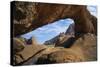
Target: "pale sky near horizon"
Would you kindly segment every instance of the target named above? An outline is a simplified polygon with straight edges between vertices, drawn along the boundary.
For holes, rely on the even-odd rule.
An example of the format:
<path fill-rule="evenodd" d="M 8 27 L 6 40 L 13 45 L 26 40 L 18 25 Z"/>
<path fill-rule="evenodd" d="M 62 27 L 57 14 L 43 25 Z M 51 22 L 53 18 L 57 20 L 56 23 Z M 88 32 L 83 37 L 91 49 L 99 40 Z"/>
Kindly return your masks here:
<path fill-rule="evenodd" d="M 73 20 L 68 18 L 69 19 L 62 19 L 55 22 L 51 24 L 46 25 L 38 28 L 35 30 L 25 34 L 20 37 L 24 37 L 24 38 L 28 39 L 33 36 L 35 37 L 37 41 L 41 44 L 50 39 L 58 35 L 59 33 L 64 32 L 67 30 L 68 26 L 74 22 Z M 97 17 L 97 7 L 95 6 L 88 6 L 87 8 L 90 12 L 91 14 Z"/>

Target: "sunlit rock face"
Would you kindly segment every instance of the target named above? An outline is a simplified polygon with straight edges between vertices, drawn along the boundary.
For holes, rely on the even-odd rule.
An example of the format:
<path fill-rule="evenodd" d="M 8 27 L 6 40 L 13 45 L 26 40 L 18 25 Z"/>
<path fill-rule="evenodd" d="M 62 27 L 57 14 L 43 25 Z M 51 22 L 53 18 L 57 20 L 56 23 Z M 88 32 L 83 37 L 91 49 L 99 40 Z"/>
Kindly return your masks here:
<path fill-rule="evenodd" d="M 44 45 L 45 43 L 45 45 L 49 45 L 62 46 L 63 47 L 64 46 L 63 43 L 67 40 L 72 37 L 73 38 L 75 37 L 74 33 L 75 35 L 74 27 L 74 23 L 72 23 L 72 25 L 71 23 L 65 33 L 63 32 L 58 35 L 55 37 L 49 40 L 45 41 Z"/>
<path fill-rule="evenodd" d="M 74 29 L 75 25 L 73 22 L 71 25 L 70 23 L 70 25 L 65 33 L 65 34 L 70 35 L 74 35 L 75 33 L 75 27 Z"/>
<path fill-rule="evenodd" d="M 61 33 L 55 37 L 51 39 L 46 41 L 44 44 L 47 45 L 55 45 L 55 47 L 59 47 L 57 46 L 64 47 L 71 47 L 64 44 L 66 43 L 69 44 L 71 43 L 72 44 L 75 39 L 75 29 L 74 31 L 75 24 L 73 22 L 72 25 L 71 23 L 65 33 L 63 33 L 65 32 Z"/>
<path fill-rule="evenodd" d="M 53 22 L 58 20 L 62 18 L 72 18 L 75 22 L 75 34 L 86 33 L 96 33 L 96 24 L 97 26 L 96 18 L 90 14 L 91 13 L 87 10 L 86 6 L 80 5 L 81 6 L 77 5 L 73 5 L 57 4 L 52 4 L 42 3 L 38 3 L 22 2 L 17 2 L 13 3 L 13 10 L 12 8 L 13 16 L 12 14 L 13 18 L 13 22 L 14 26 L 13 26 L 14 28 L 13 35 L 16 36 L 26 33 L 35 29 L 44 25 L 51 23 L 53 23 Z"/>
<path fill-rule="evenodd" d="M 81 37 L 74 41 L 73 46 L 72 44 L 71 49 L 74 49 L 75 50 L 79 48 L 79 50 L 80 48 L 82 52 L 85 57 L 86 61 L 90 61 L 97 60 L 97 45 L 96 40 L 97 42 L 97 36 L 93 34 L 89 33 L 86 34 L 82 35 L 84 36 L 80 35 Z"/>
<path fill-rule="evenodd" d="M 47 24 L 53 23 L 53 22 L 58 20 L 61 19 L 70 18 L 74 20 L 75 24 L 74 30 L 75 32 L 75 36 L 67 38 L 65 35 L 66 34 L 60 34 L 60 35 L 57 41 L 55 46 L 62 46 L 62 48 L 56 47 L 48 47 L 45 45 L 38 45 L 36 41 L 35 40 L 31 38 L 32 39 L 28 41 L 29 43 L 32 42 L 32 45 L 24 45 L 28 43 L 26 43 L 20 42 L 19 39 L 14 42 L 15 44 L 13 45 L 20 47 L 20 49 L 16 49 L 16 48 L 13 50 L 19 50 L 16 52 L 14 52 L 15 56 L 14 58 L 18 57 L 19 58 L 17 63 L 15 63 L 15 65 L 19 64 L 21 65 L 28 64 L 45 64 L 45 61 L 48 61 L 48 63 L 56 63 L 73 62 L 88 61 L 97 60 L 97 53 L 96 48 L 97 50 L 96 41 L 97 41 L 96 39 L 97 27 L 97 19 L 93 16 L 90 13 L 87 9 L 86 6 L 80 5 L 73 5 L 55 4 L 39 3 L 21 2 L 15 2 L 11 5 L 13 6 L 12 10 L 13 24 L 13 37 L 15 37 L 23 34 L 36 29 L 37 28 Z M 31 62 L 33 61 L 36 60 L 36 62 L 35 63 Z M 19 57 L 23 57 L 22 59 Z M 69 31 L 71 29 L 70 27 Z M 16 56 L 17 55 L 19 56 Z"/>
<path fill-rule="evenodd" d="M 97 49 L 96 45 L 97 47 L 96 40 L 97 42 L 96 37 L 94 34 L 88 33 L 86 34 L 74 41 L 73 45 L 69 48 L 67 49 L 68 48 L 63 49 L 65 48 L 57 48 L 59 49 L 58 51 L 56 47 L 55 50 L 57 50 L 57 51 L 47 54 L 43 54 L 43 55 L 39 57 L 36 63 L 37 64 L 44 64 L 59 63 L 64 63 L 77 62 L 92 61 L 96 61 L 97 59 Z M 69 45 L 71 44 L 65 43 L 66 46 Z M 48 50 L 50 51 L 54 50 L 52 49 L 53 50 Z M 74 39 L 70 40 L 71 41 Z M 68 41 L 67 39 L 66 41 Z M 48 62 L 45 62 L 46 61 Z"/>
<path fill-rule="evenodd" d="M 13 57 L 13 60 L 12 58 L 13 62 L 13 65 L 20 65 L 24 63 L 25 63 L 25 60 L 27 64 L 31 64 L 26 61 L 30 60 L 28 59 L 35 56 L 35 54 L 39 53 L 40 54 L 36 57 L 35 58 L 35 59 L 39 58 L 37 57 L 41 55 L 42 54 L 38 52 L 40 52 L 45 49 L 46 49 L 46 46 L 44 45 L 41 46 L 40 44 L 39 46 L 34 37 L 31 38 L 32 42 L 30 45 L 30 43 L 26 43 L 28 42 L 24 39 L 20 37 L 21 38 L 16 38 L 18 37 L 14 38 L 13 39 L 13 55 L 12 53 Z"/>

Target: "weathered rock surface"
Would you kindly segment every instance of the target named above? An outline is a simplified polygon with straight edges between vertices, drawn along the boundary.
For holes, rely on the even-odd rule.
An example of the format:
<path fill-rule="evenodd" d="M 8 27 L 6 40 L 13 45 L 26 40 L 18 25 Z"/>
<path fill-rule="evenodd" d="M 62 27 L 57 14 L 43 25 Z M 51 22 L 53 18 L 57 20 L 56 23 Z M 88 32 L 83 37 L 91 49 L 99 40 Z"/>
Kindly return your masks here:
<path fill-rule="evenodd" d="M 84 61 L 85 59 L 83 55 L 81 54 L 79 54 L 74 51 L 70 49 L 60 48 L 62 49 L 58 48 L 58 50 L 54 52 L 52 52 L 49 54 L 44 54 L 40 57 L 39 58 L 36 63 L 37 64 L 46 64 L 59 63 L 63 63 L 76 62 Z M 57 49 L 56 47 L 55 50 Z M 52 51 L 51 49 L 50 51 Z"/>
<path fill-rule="evenodd" d="M 81 62 L 79 61 L 83 62 L 88 61 L 93 61 L 97 60 L 97 47 L 96 40 L 97 42 L 96 37 L 94 34 L 88 33 L 83 35 L 79 38 L 77 39 L 74 40 L 74 42 L 72 38 L 70 41 L 66 40 L 65 43 L 62 44 L 62 47 L 58 46 L 60 47 L 48 47 L 44 45 L 39 45 L 34 43 L 34 41 L 31 41 L 35 44 L 29 45 L 25 45 L 24 49 L 22 51 L 16 52 L 15 56 L 13 57 L 17 58 L 16 61 L 16 63 L 14 64 L 19 65 L 23 65 L 38 64 L 47 64 L 58 63 L 62 63 L 77 62 Z M 71 43 L 66 43 L 66 42 L 70 42 Z M 71 45 L 71 47 L 67 47 L 69 46 Z M 71 42 L 72 40 L 73 42 L 73 43 Z M 60 44 L 59 42 L 58 44 Z M 65 45 L 65 49 L 64 47 Z"/>
<path fill-rule="evenodd" d="M 21 2 L 13 2 L 12 4 L 13 8 L 12 9 L 12 13 L 13 21 L 12 21 L 14 25 L 13 26 L 13 37 L 20 35 L 21 35 L 28 32 L 33 30 L 44 25 L 51 23 L 60 19 L 66 18 L 70 18 L 74 20 L 75 22 L 75 37 L 69 38 L 67 40 L 66 36 L 64 39 L 63 37 L 59 38 L 58 42 L 55 44 L 58 46 L 63 46 L 61 47 L 48 47 L 44 45 L 38 45 L 35 41 L 34 43 L 34 39 L 33 38 L 32 45 L 24 45 L 28 43 L 26 43 L 22 42 L 17 39 L 14 40 L 14 50 L 13 54 L 14 58 L 13 57 L 14 63 L 14 65 L 32 64 L 41 64 L 58 63 L 71 62 L 88 61 L 97 60 L 97 53 L 96 48 L 97 50 L 96 40 L 97 28 L 97 19 L 93 16 L 90 13 L 86 8 L 86 6 L 82 5 L 74 5 L 56 4 L 39 3 Z M 17 47 L 21 47 L 19 48 L 17 50 Z M 59 41 L 60 40 L 62 41 Z M 63 48 L 64 47 L 66 48 Z"/>
<path fill-rule="evenodd" d="M 63 33 L 65 32 L 61 33 L 55 37 L 51 39 L 46 41 L 44 44 L 47 45 L 51 45 L 60 46 L 64 47 L 63 43 L 67 41 L 66 40 L 71 40 L 69 39 L 73 40 L 70 38 L 73 38 L 74 40 L 75 36 L 74 25 L 74 23 L 70 24 L 70 25 L 66 31 L 67 32 Z M 67 43 L 68 43 L 69 42 L 67 42 Z"/>
<path fill-rule="evenodd" d="M 51 39 L 44 42 L 45 45 L 55 45 L 57 40 L 60 38 L 62 39 L 67 36 L 64 34 L 66 33 L 60 33 L 60 34 Z"/>
<path fill-rule="evenodd" d="M 57 4 L 52 4 L 42 3 L 38 3 L 22 2 L 15 2 L 12 4 L 13 8 L 12 10 L 13 16 L 12 14 L 13 19 L 14 29 L 13 33 L 15 37 L 16 36 L 26 33 L 35 29 L 44 25 L 51 23 L 60 19 L 66 18 L 70 18 L 74 20 L 75 22 L 75 33 L 76 35 L 80 33 L 96 33 L 96 29 L 97 23 L 96 18 L 90 14 L 91 13 L 87 10 L 86 6 L 82 5 L 78 6 L 80 5 L 73 5 Z"/>
<path fill-rule="evenodd" d="M 82 61 L 80 62 L 84 61 L 82 62 L 87 61 L 92 61 L 97 60 L 97 50 L 96 52 L 97 48 L 96 41 L 96 36 L 93 34 L 87 33 L 89 34 L 86 34 L 80 38 L 76 40 L 73 44 L 73 46 L 69 48 L 61 48 L 63 49 L 58 48 L 60 49 L 54 52 L 49 53 L 51 54 L 43 54 L 38 60 L 36 64 L 45 64 L 58 63 L 62 63 L 67 62 L 65 63 L 70 62 L 78 62 Z M 68 45 L 68 43 L 65 44 Z M 57 49 L 56 47 L 55 49 Z M 51 49 L 50 51 L 52 51 Z"/>
<path fill-rule="evenodd" d="M 73 23 L 71 24 L 70 24 L 66 32 L 65 33 L 66 35 L 70 35 L 74 36 L 75 34 L 75 24 Z"/>
<path fill-rule="evenodd" d="M 24 63 L 24 62 L 28 62 L 26 61 L 28 60 L 33 57 L 33 56 L 39 52 L 40 52 L 45 49 L 46 49 L 46 46 L 44 45 L 40 45 L 36 43 L 36 39 L 35 41 L 33 37 L 32 40 L 32 44 L 29 45 L 21 40 L 19 39 L 21 38 L 14 38 L 13 41 L 14 39 L 13 43 L 14 41 L 13 46 L 13 65 L 20 65 Z"/>
<path fill-rule="evenodd" d="M 70 48 L 75 50 L 79 47 L 82 51 L 82 52 L 84 55 L 86 59 L 86 61 L 90 61 L 97 60 L 97 36 L 93 34 L 89 33 L 86 34 L 77 39 L 76 40 L 73 44 L 73 46 L 70 46 L 72 47 Z"/>

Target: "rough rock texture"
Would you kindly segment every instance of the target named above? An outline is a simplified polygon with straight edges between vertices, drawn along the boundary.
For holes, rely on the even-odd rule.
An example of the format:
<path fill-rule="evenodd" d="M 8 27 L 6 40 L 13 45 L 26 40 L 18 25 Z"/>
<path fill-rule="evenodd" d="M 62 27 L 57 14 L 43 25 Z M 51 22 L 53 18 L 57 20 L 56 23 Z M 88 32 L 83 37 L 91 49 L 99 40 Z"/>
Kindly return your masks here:
<path fill-rule="evenodd" d="M 89 12 L 86 7 L 87 6 L 79 5 L 73 5 L 55 4 L 39 3 L 21 2 L 14 2 L 12 3 L 13 9 L 12 7 L 12 12 L 13 22 L 12 20 L 13 26 L 13 37 L 15 37 L 23 34 L 36 29 L 37 28 L 47 24 L 52 23 L 60 19 L 69 18 L 73 19 L 75 22 L 75 39 L 74 37 L 66 39 L 65 37 L 63 41 L 63 37 L 59 38 L 59 40 L 62 40 L 56 43 L 58 45 L 63 45 L 63 47 L 55 47 L 49 48 L 44 45 L 39 45 L 34 42 L 32 45 L 24 45 L 27 44 L 22 42 L 17 39 L 14 40 L 15 46 L 13 54 L 14 65 L 34 64 L 36 63 L 37 64 L 55 63 L 72 62 L 86 61 L 97 60 L 97 53 L 96 48 L 97 50 L 96 41 L 96 35 L 94 34 L 97 34 L 97 19 L 89 13 Z M 17 50 L 17 47 L 21 47 L 19 48 Z M 44 62 L 47 61 L 49 62 Z M 66 48 L 63 48 L 64 47 Z"/>
<path fill-rule="evenodd" d="M 47 46 L 43 45 L 42 46 L 36 43 L 36 39 L 35 41 L 33 37 L 32 40 L 32 44 L 29 45 L 21 40 L 19 39 L 21 38 L 14 38 L 13 41 L 14 39 L 13 44 L 13 65 L 20 65 L 24 63 L 24 62 L 28 62 L 26 61 L 28 60 L 33 57 L 34 57 L 34 55 L 40 52 L 45 49 L 47 48 L 45 47 Z"/>
<path fill-rule="evenodd" d="M 55 42 L 55 46 L 58 47 L 58 46 L 65 47 L 71 47 L 64 44 L 66 43 L 68 44 L 72 44 L 74 42 L 75 38 L 75 32 L 74 27 L 74 23 L 70 24 L 70 25 L 65 33 L 62 33 L 60 34 Z"/>
<path fill-rule="evenodd" d="M 89 34 L 85 34 L 85 35 L 78 39 L 74 42 L 72 47 L 68 48 L 62 48 L 54 52 L 52 52 L 49 54 L 44 54 L 40 57 L 36 63 L 37 64 L 43 64 L 58 63 L 62 63 L 67 62 L 65 63 L 72 62 L 78 62 L 82 61 L 80 62 L 84 61 L 82 62 L 87 61 L 92 61 L 97 60 L 97 49 L 96 40 L 96 36 L 93 34 L 87 33 Z M 69 45 L 67 42 L 66 45 Z M 57 49 L 56 47 L 55 49 Z"/>
<path fill-rule="evenodd" d="M 84 56 L 81 54 L 79 54 L 74 51 L 70 49 L 63 49 L 65 48 L 62 49 L 58 48 L 60 49 L 56 51 L 49 54 L 44 54 L 40 57 L 39 58 L 36 63 L 37 64 L 46 64 L 59 63 L 63 63 L 76 62 L 81 62 L 85 60 Z M 51 49 L 51 51 L 52 51 L 52 50 Z M 80 55 L 80 56 L 79 57 L 79 55 Z"/>
<path fill-rule="evenodd" d="M 55 45 L 57 40 L 59 39 L 63 40 L 62 39 L 66 37 L 65 33 L 60 33 L 60 34 L 51 39 L 44 42 L 45 45 Z"/>
<path fill-rule="evenodd" d="M 67 35 L 63 34 L 64 35 L 60 35 L 55 42 L 55 47 L 59 46 L 62 47 L 60 46 L 64 47 L 64 44 L 65 42 L 70 40 L 70 38 L 75 38 L 71 35 Z M 71 43 L 70 41 L 69 43 Z M 71 41 L 72 41 L 72 40 L 71 39 Z"/>
<path fill-rule="evenodd" d="M 12 10 L 13 16 L 12 14 L 13 19 L 14 27 L 13 35 L 16 36 L 20 35 L 33 30 L 41 26 L 51 23 L 53 23 L 53 22 L 58 20 L 62 18 L 62 19 L 65 18 L 72 18 L 75 22 L 75 33 L 76 35 L 82 33 L 96 33 L 96 29 L 97 23 L 96 18 L 90 14 L 86 7 L 87 6 L 79 5 L 81 6 L 77 5 L 73 5 L 57 4 L 52 4 L 42 3 L 38 3 L 22 2 L 16 2 L 12 4 L 13 8 L 12 7 L 13 12 Z"/>
<path fill-rule="evenodd" d="M 63 45 L 67 46 L 66 48 L 60 47 L 46 47 L 45 45 L 41 45 L 35 44 L 34 40 L 34 38 L 32 42 L 34 43 L 31 45 L 25 45 L 24 49 L 20 51 L 16 52 L 17 53 L 13 56 L 16 58 L 16 61 L 14 61 L 15 63 L 13 64 L 18 65 L 23 65 L 38 64 L 44 64 L 59 63 L 64 63 L 75 62 L 79 62 L 92 61 L 97 60 L 97 52 L 96 35 L 90 33 L 86 33 L 88 34 L 80 35 L 80 38 L 76 39 L 73 40 L 73 39 L 70 39 L 70 41 L 67 40 L 61 45 L 65 44 Z M 14 40 L 17 41 L 14 43 L 17 43 L 18 46 L 19 44 L 19 42 L 18 40 Z M 24 42 L 20 43 L 21 44 L 23 45 L 23 43 Z M 65 42 L 69 42 L 70 43 L 67 43 Z M 71 47 L 68 47 L 69 46 L 71 45 Z M 73 43 L 71 42 L 72 41 L 73 41 Z M 60 44 L 59 42 L 58 44 Z"/>
<path fill-rule="evenodd" d="M 51 45 L 60 46 L 64 47 L 63 43 L 64 45 L 64 41 L 65 43 L 68 39 L 68 41 L 71 40 L 73 41 L 74 40 L 75 36 L 74 25 L 74 23 L 70 24 L 70 25 L 66 31 L 67 32 L 63 33 L 65 32 L 61 33 L 55 37 L 49 40 L 45 41 L 45 43 L 43 44 L 47 45 Z M 72 39 L 73 37 L 73 40 Z M 67 43 L 68 43 L 68 42 L 67 41 Z M 69 41 L 69 43 L 70 43 L 70 42 Z"/>
<path fill-rule="evenodd" d="M 74 29 L 75 25 L 73 22 L 72 24 L 70 24 L 66 32 L 65 33 L 66 35 L 70 35 L 74 36 L 75 34 L 75 27 Z"/>
<path fill-rule="evenodd" d="M 83 51 L 82 52 L 84 55 L 86 59 L 86 61 L 90 61 L 97 60 L 97 36 L 93 34 L 89 33 L 86 34 L 82 36 L 80 34 L 81 37 L 77 39 L 76 40 L 73 44 L 73 46 L 71 46 L 71 49 L 77 50 L 75 49 L 79 48 Z"/>

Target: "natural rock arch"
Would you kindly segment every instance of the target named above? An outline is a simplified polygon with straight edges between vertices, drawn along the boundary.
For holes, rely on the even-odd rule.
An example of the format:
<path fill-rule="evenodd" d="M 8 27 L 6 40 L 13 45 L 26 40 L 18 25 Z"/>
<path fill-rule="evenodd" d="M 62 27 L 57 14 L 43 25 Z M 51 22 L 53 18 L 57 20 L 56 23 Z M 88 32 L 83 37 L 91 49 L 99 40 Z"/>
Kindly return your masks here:
<path fill-rule="evenodd" d="M 63 48 L 65 50 L 70 53 L 71 53 L 72 57 L 70 58 L 71 59 L 76 56 L 80 59 L 84 59 L 81 61 L 87 60 L 85 61 L 95 60 L 97 59 L 96 42 L 96 36 L 94 35 L 92 35 L 97 33 L 96 32 L 97 23 L 96 18 L 90 14 L 86 7 L 87 6 L 79 5 L 81 6 L 77 5 L 72 5 L 56 4 L 39 3 L 22 2 L 16 2 L 14 3 L 13 1 L 12 6 L 12 13 L 11 15 L 13 19 L 12 21 L 13 25 L 13 33 L 14 37 L 20 35 L 21 35 L 28 32 L 33 30 L 41 26 L 45 25 L 49 23 L 54 23 L 52 22 L 56 21 L 60 19 L 71 18 L 75 21 L 75 32 L 76 36 L 78 32 L 80 34 L 86 33 L 89 33 L 89 34 L 87 34 L 86 34 L 81 37 L 77 39 L 74 40 L 76 40 L 72 47 L 69 48 L 71 49 L 67 49 Z M 22 56 L 25 52 L 26 54 L 26 55 L 24 55 L 26 58 L 26 60 L 33 55 L 34 52 L 35 54 L 35 51 L 39 51 L 40 49 L 40 48 L 44 50 L 44 49 L 48 48 L 42 45 L 41 44 L 39 48 L 39 45 L 33 46 L 33 45 L 29 47 L 32 48 L 32 49 L 33 50 L 28 50 L 29 52 L 26 53 L 26 51 L 26 50 L 21 52 Z M 53 57 L 57 58 L 53 55 L 59 54 L 56 56 L 60 57 L 62 52 L 62 47 L 59 53 L 57 52 L 52 53 L 53 51 L 51 47 L 50 50 L 51 48 L 50 52 L 53 54 L 50 55 L 52 59 Z M 63 56 L 65 56 L 65 58 L 61 58 L 61 60 L 67 58 L 68 54 L 69 53 L 63 52 Z M 79 60 L 75 58 L 75 59 L 73 58 L 73 60 L 78 61 L 79 61 Z M 27 54 L 28 53 L 29 53 L 32 52 L 32 55 Z M 58 48 L 53 48 L 54 50 L 54 51 Z M 33 49 L 33 47 L 34 47 L 36 48 Z M 75 55 L 72 54 L 76 53 L 75 54 Z M 69 58 L 67 59 L 65 60 L 68 60 Z M 54 61 L 56 60 L 54 59 L 53 59 Z M 91 33 L 92 33 L 94 34 L 90 34 Z M 48 49 L 47 52 L 48 54 Z M 27 46 L 26 48 L 28 48 Z M 49 59 L 48 57 L 47 59 Z M 84 56 L 81 56 L 82 55 Z"/>
<path fill-rule="evenodd" d="M 96 34 L 96 28 L 97 24 L 96 17 L 95 17 L 92 15 L 90 13 L 87 9 L 85 5 L 73 5 L 57 4 L 52 4 L 42 3 L 38 3 L 22 2 L 17 2 L 13 3 L 13 9 L 12 7 L 13 12 L 12 10 L 13 14 L 12 12 L 13 21 L 12 21 L 14 25 L 13 24 L 14 29 L 13 31 L 13 35 L 16 36 L 26 33 L 35 29 L 44 25 L 51 23 L 60 19 L 67 18 L 72 18 L 75 22 L 75 34 L 80 33 L 92 33 Z"/>

